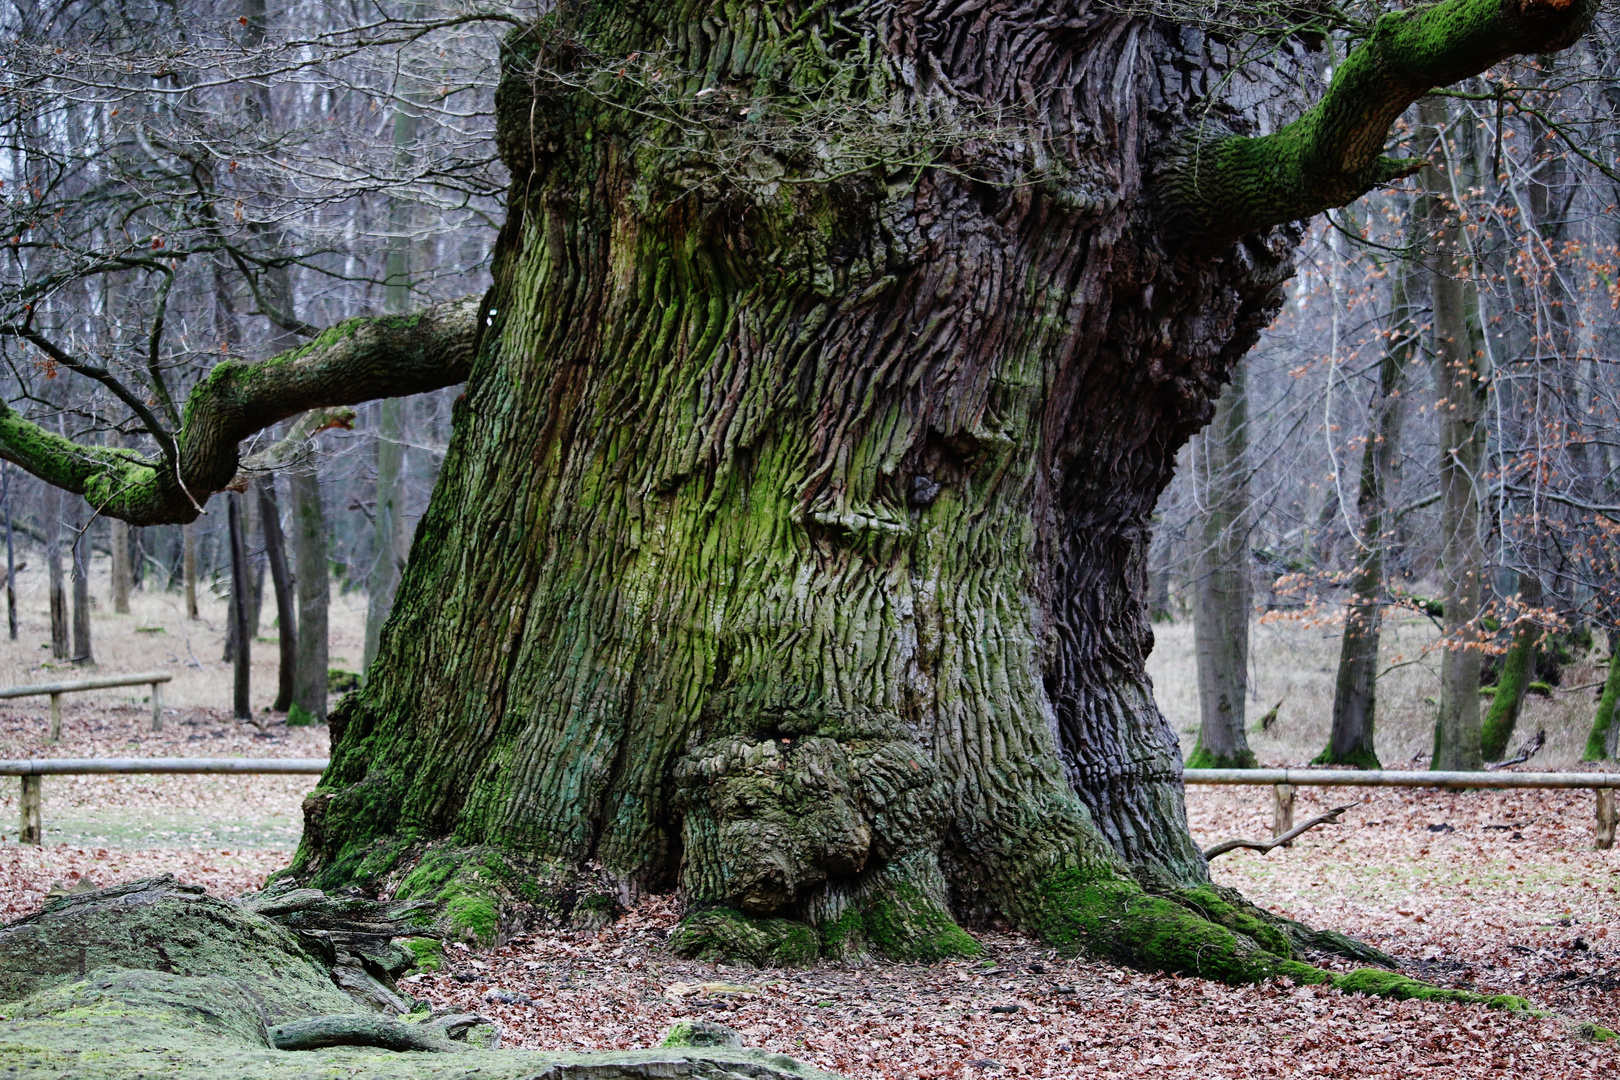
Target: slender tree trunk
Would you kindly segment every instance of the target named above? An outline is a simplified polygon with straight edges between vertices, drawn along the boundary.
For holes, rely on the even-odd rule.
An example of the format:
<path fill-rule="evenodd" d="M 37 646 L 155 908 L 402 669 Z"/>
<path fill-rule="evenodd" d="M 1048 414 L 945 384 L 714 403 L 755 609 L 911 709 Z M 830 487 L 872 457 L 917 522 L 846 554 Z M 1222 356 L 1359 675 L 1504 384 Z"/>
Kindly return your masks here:
<path fill-rule="evenodd" d="M 111 550 L 111 596 L 114 613 L 128 614 L 130 610 L 130 594 L 133 583 L 133 576 L 131 560 L 131 527 L 117 519 L 109 519 L 109 542 Z"/>
<path fill-rule="evenodd" d="M 73 654 L 69 622 L 69 610 L 62 554 L 62 504 L 65 497 L 59 488 L 46 485 L 43 508 L 51 630 L 52 656 L 58 660 L 70 660 Z"/>
<path fill-rule="evenodd" d="M 1541 631 L 1536 618 L 1525 614 L 1514 628 L 1508 650 L 1504 657 L 1495 695 L 1482 725 L 1481 751 L 1484 761 L 1500 761 L 1505 755 L 1516 726 L 1529 683 L 1533 677 L 1534 660 Z M 1518 599 L 1525 608 L 1536 609 L 1543 603 L 1540 579 L 1533 573 L 1519 572 Z"/>
<path fill-rule="evenodd" d="M 250 571 L 243 526 L 242 496 L 232 491 L 228 496 L 228 533 L 231 561 L 230 635 L 234 637 L 233 662 L 233 712 L 237 720 L 251 720 L 250 684 L 251 674 L 251 637 L 247 623 L 249 580 Z"/>
<path fill-rule="evenodd" d="M 1479 690 L 1482 658 L 1479 618 L 1482 597 L 1484 561 L 1479 482 L 1482 478 L 1485 432 L 1482 424 L 1485 377 L 1471 322 L 1470 265 L 1456 207 L 1451 201 L 1453 164 L 1438 168 L 1431 164 L 1422 171 L 1425 183 L 1437 196 L 1429 213 L 1434 269 L 1431 290 L 1434 330 L 1434 374 L 1439 441 L 1441 505 L 1441 590 L 1446 644 L 1442 653 L 1440 705 L 1431 767 L 1437 770 L 1470 770 L 1482 768 Z M 1443 99 L 1427 99 L 1419 106 L 1425 125 L 1444 133 L 1447 115 Z"/>
<path fill-rule="evenodd" d="M 1250 526 L 1247 452 L 1247 403 L 1244 366 L 1239 364 L 1217 405 L 1214 419 L 1203 435 L 1199 476 L 1202 481 L 1204 508 L 1194 588 L 1194 627 L 1200 709 L 1198 744 L 1186 763 L 1189 768 L 1251 768 L 1257 763 L 1247 743 L 1245 720 L 1250 615 L 1253 603 L 1248 531 Z"/>
<path fill-rule="evenodd" d="M 298 652 L 293 705 L 289 712 L 289 723 L 311 723 L 326 720 L 328 689 L 328 608 L 330 587 L 326 524 L 322 507 L 319 479 L 312 461 L 308 466 L 291 471 L 290 478 L 298 603 Z"/>
<path fill-rule="evenodd" d="M 402 508 L 404 489 L 402 478 L 403 455 L 402 430 L 403 402 L 399 399 L 388 399 L 378 404 L 376 438 L 376 482 L 373 527 L 374 556 L 368 581 L 368 603 L 362 666 L 366 672 L 377 655 L 382 628 L 392 608 L 404 561 L 400 553 L 404 543 Z"/>
<path fill-rule="evenodd" d="M 273 479 L 266 477 L 258 481 L 259 518 L 276 599 L 279 642 L 279 672 L 278 693 L 272 708 L 275 712 L 288 712 L 294 699 L 298 658 L 298 629 L 294 604 L 294 583 L 287 559 Z"/>
<path fill-rule="evenodd" d="M 87 535 L 88 529 L 82 525 L 83 516 L 81 511 L 75 514 L 71 527 L 73 539 L 71 551 L 72 565 L 72 660 L 76 665 L 95 666 L 92 646 L 91 603 L 89 584 L 89 568 L 90 542 Z"/>
<path fill-rule="evenodd" d="M 16 641 L 18 637 L 18 620 L 17 616 L 15 578 L 16 572 L 15 549 L 13 531 L 13 499 L 12 478 L 9 462 L 4 462 L 0 467 L 5 470 L 5 512 L 7 579 L 6 593 L 9 636 L 11 640 Z"/>
<path fill-rule="evenodd" d="M 1594 719 L 1582 757 L 1584 762 L 1593 762 L 1620 757 L 1620 723 L 1616 723 L 1616 713 L 1620 706 L 1620 632 L 1611 629 L 1608 634 L 1610 657 L 1605 681 Z"/>
<path fill-rule="evenodd" d="M 197 548 L 195 523 L 186 523 L 181 528 L 182 551 L 181 556 L 184 593 L 187 617 L 192 620 L 199 619 L 197 588 Z"/>
<path fill-rule="evenodd" d="M 1419 263 L 1403 260 L 1396 269 L 1392 285 L 1391 315 L 1379 372 L 1379 383 L 1369 407 L 1370 423 L 1362 458 L 1357 500 L 1359 526 L 1356 564 L 1351 578 L 1338 668 L 1329 745 L 1314 763 L 1380 769 L 1375 747 L 1376 687 L 1383 607 L 1388 498 L 1393 490 L 1403 424 L 1401 385 L 1417 344 L 1416 316 L 1410 298 L 1421 272 Z"/>
<path fill-rule="evenodd" d="M 243 542 L 249 554 L 250 573 L 247 614 L 247 630 L 250 638 L 256 638 L 261 628 L 264 590 L 265 566 L 264 553 L 266 549 L 262 519 L 259 512 L 260 504 L 253 498 L 244 498 L 242 502 Z"/>

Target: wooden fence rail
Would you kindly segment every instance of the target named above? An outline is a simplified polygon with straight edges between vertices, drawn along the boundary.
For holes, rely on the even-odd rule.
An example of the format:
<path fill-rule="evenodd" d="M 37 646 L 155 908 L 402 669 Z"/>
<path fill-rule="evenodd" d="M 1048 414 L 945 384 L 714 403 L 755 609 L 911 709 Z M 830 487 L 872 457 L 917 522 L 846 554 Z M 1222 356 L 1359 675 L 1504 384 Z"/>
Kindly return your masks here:
<path fill-rule="evenodd" d="M 144 774 L 237 774 L 320 775 L 328 765 L 328 759 L 178 758 L 93 758 L 89 759 L 22 759 L 0 760 L 0 776 L 12 775 L 21 777 L 20 822 L 19 843 L 38 845 L 43 844 L 42 799 L 42 777 L 49 775 Z"/>
<path fill-rule="evenodd" d="M 173 679 L 170 672 L 157 671 L 125 675 L 110 675 L 56 683 L 0 688 L 0 699 L 48 695 L 50 699 L 50 742 L 60 741 L 62 724 L 61 700 L 62 694 L 135 685 L 150 685 L 151 730 L 155 732 L 162 730 L 162 684 Z"/>
<path fill-rule="evenodd" d="M 1298 786 L 1418 787 L 1448 789 L 1593 789 L 1596 797 L 1595 849 L 1606 850 L 1614 846 L 1617 822 L 1616 788 L 1620 786 L 1620 773 L 1517 773 L 1502 771 L 1462 772 L 1426 771 L 1295 769 L 1191 769 L 1183 772 L 1184 783 L 1191 785 L 1244 785 L 1273 787 L 1273 836 L 1280 836 L 1292 828 L 1295 791 Z"/>
<path fill-rule="evenodd" d="M 1297 786 L 1356 786 L 1470 789 L 1593 789 L 1596 793 L 1596 848 L 1607 849 L 1613 847 L 1617 823 L 1615 792 L 1620 786 L 1620 773 L 1546 773 L 1379 771 L 1296 769 L 1194 769 L 1183 773 L 1185 784 L 1272 786 L 1274 797 L 1274 836 L 1292 829 L 1294 796 Z M 178 758 L 96 758 L 88 759 L 26 759 L 0 760 L 0 776 L 20 776 L 22 784 L 20 843 L 42 844 L 42 777 L 48 775 L 133 774 L 249 774 L 320 775 L 326 768 L 328 759 Z"/>

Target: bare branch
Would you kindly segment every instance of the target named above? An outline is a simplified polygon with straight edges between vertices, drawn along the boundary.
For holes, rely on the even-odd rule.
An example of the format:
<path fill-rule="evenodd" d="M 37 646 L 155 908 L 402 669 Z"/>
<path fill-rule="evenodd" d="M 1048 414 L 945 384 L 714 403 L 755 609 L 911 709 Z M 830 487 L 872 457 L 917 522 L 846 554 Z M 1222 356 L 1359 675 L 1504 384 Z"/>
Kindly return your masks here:
<path fill-rule="evenodd" d="M 1349 804 L 1335 808 L 1267 841 L 1257 841 L 1242 839 L 1232 839 L 1220 842 L 1203 852 L 1207 861 L 1236 849 L 1243 848 L 1266 852 L 1283 845 L 1312 829 L 1325 824 L 1337 824 L 1340 815 L 1359 804 Z"/>

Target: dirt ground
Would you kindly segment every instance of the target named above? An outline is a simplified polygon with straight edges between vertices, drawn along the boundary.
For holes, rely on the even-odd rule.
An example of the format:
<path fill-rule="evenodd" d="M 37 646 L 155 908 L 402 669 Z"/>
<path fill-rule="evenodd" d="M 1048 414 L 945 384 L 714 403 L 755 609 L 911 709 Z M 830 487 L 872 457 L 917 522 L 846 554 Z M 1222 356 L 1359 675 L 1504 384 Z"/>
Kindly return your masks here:
<path fill-rule="evenodd" d="M 1521 995 L 1557 1015 L 1537 1019 L 1471 1007 L 1389 1002 L 1282 984 L 1238 988 L 1057 958 L 1021 935 L 983 932 L 984 960 L 924 966 L 881 963 L 768 972 L 675 960 L 664 945 L 677 916 L 673 898 L 651 897 L 600 934 L 536 934 L 483 954 L 455 948 L 444 972 L 412 978 L 407 988 L 436 1004 L 475 1008 L 502 1023 L 508 1043 L 552 1050 L 649 1046 L 678 1018 L 712 1018 L 743 1031 L 747 1043 L 795 1055 L 856 1080 L 984 1076 L 1355 1077 L 1612 1077 L 1620 1067 L 1620 1047 L 1583 1040 L 1581 1022 L 1620 1027 L 1620 852 L 1593 852 L 1590 792 L 1448 792 L 1301 789 L 1296 820 L 1333 805 L 1357 803 L 1342 823 L 1263 856 L 1240 851 L 1215 860 L 1213 875 L 1276 911 L 1361 936 L 1403 959 L 1409 973 L 1445 984 Z M 17 783 L 0 778 L 0 921 L 37 909 L 53 882 L 111 884 L 169 871 L 227 896 L 255 886 L 290 859 L 300 825 L 299 803 L 314 777 L 48 777 L 44 783 L 45 847 L 17 846 Z M 182 619 L 177 597 L 141 596 L 132 616 L 96 615 L 101 671 L 170 666 L 178 675 L 163 733 L 151 733 L 143 689 L 69 697 L 62 743 L 45 745 L 45 699 L 0 704 L 0 756 L 325 756 L 325 730 L 232 722 L 217 629 Z M 1298 626 L 1257 640 L 1256 657 L 1263 695 L 1293 680 L 1297 713 L 1284 704 L 1284 726 L 1255 740 L 1267 763 L 1300 764 L 1315 752 L 1327 730 L 1314 719 L 1327 645 Z M 1271 796 L 1266 788 L 1192 789 L 1189 820 L 1200 844 L 1269 833 Z M 0 644 L 0 681 L 22 683 L 63 677 L 40 665 L 43 618 L 30 607 L 21 641 Z M 1420 671 L 1385 703 L 1408 702 L 1410 722 L 1388 722 L 1379 748 L 1393 768 L 1423 734 Z M 1162 627 L 1155 673 L 1168 714 L 1180 717 L 1190 657 Z M 1533 705 L 1529 722 L 1573 733 L 1589 715 L 1572 695 Z M 361 602 L 341 602 L 333 656 L 358 660 Z M 1568 767 L 1570 734 L 1549 733 L 1549 747 L 1528 768 Z M 257 646 L 255 701 L 273 691 L 274 644 Z"/>

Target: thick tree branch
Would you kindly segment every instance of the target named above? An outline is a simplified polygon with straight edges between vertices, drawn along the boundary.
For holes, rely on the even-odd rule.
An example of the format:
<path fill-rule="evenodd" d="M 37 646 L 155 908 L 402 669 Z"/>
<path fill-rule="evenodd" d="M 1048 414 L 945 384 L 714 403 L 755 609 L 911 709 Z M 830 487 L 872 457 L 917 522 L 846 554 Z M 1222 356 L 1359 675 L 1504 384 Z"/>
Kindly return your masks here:
<path fill-rule="evenodd" d="M 1275 134 L 1253 138 L 1195 131 L 1178 150 L 1159 180 L 1161 198 L 1176 233 L 1212 244 L 1342 206 L 1375 187 L 1414 173 L 1423 162 L 1384 157 L 1383 150 L 1390 126 L 1408 106 L 1430 90 L 1474 75 L 1511 56 L 1559 51 L 1575 43 L 1585 31 L 1597 7 L 1596 0 L 1446 0 L 1435 5 L 1382 15 L 1368 38 L 1340 64 L 1324 97 L 1307 113 Z"/>
<path fill-rule="evenodd" d="M 307 411 L 417 393 L 453 385 L 467 379 L 478 337 L 479 296 L 438 304 L 412 316 L 353 319 L 331 328 L 303 346 L 260 363 L 221 362 L 190 394 L 175 441 L 177 464 L 146 462 L 120 449 L 79 445 L 38 426 L 0 404 L 0 455 L 47 482 L 84 496 L 99 512 L 139 525 L 190 522 L 209 494 L 227 488 L 238 470 L 240 440 L 280 421 Z"/>

